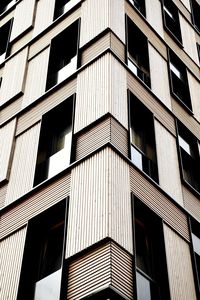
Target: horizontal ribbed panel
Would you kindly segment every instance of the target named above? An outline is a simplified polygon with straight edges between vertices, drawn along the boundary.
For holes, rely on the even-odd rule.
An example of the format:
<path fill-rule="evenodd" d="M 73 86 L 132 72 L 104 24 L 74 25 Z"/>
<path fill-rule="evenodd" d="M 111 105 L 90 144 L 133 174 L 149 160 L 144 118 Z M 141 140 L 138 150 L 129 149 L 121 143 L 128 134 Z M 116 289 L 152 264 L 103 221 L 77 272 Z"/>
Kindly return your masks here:
<path fill-rule="evenodd" d="M 29 219 L 37 215 L 48 208 L 62 200 L 68 196 L 70 191 L 70 174 L 67 174 L 49 185 L 41 189 L 37 192 L 23 201 L 21 204 L 4 213 L 1 220 L 1 233 L 0 238 L 2 238 L 15 230 L 19 228 L 27 223 Z"/>
<path fill-rule="evenodd" d="M 188 243 L 186 242 L 171 229 L 164 224 L 164 228 L 165 246 L 167 259 L 168 273 L 169 282 L 170 288 L 171 300 L 186 300 L 190 299 L 193 300 L 197 299 L 196 296 L 194 281 L 192 266 L 191 260 L 190 249 Z"/>
<path fill-rule="evenodd" d="M 41 1 L 37 1 L 36 15 L 34 25 L 33 36 L 35 37 L 52 23 L 53 19 L 54 12 L 55 0 L 50 0 L 52 1 L 46 0 L 39 0 Z"/>
<path fill-rule="evenodd" d="M 161 104 L 157 101 L 153 97 L 143 85 L 139 83 L 138 82 L 136 78 L 128 72 L 127 76 L 128 78 L 128 87 L 133 94 L 137 97 L 138 97 L 140 101 L 144 103 L 147 108 L 153 112 L 156 117 L 172 134 L 176 135 L 175 124 L 173 116 L 167 111 L 165 109 Z"/>
<path fill-rule="evenodd" d="M 125 46 L 115 35 L 111 33 L 111 48 L 114 53 L 124 62 L 125 62 Z"/>
<path fill-rule="evenodd" d="M 125 297 L 125 299 L 133 299 L 132 280 L 132 257 L 125 252 L 120 248 L 112 242 L 110 242 L 86 254 L 82 257 L 72 262 L 69 266 L 68 284 L 67 299 L 72 300 L 76 300 L 80 299 L 85 296 L 103 289 L 109 286 L 113 287 Z"/>
<path fill-rule="evenodd" d="M 65 100 L 70 96 L 75 93 L 76 89 L 76 80 L 72 80 L 72 81 L 63 86 L 58 90 L 51 94 L 46 98 L 44 99 L 39 103 L 19 117 L 16 131 L 16 135 L 20 134 L 21 133 L 28 128 L 37 122 L 41 120 L 42 115 L 44 114 Z"/>
<path fill-rule="evenodd" d="M 13 119 L 12 121 L 8 123 L 0 129 L 0 181 L 5 180 L 3 179 L 8 179 L 8 175 L 10 160 L 12 152 L 13 142 L 14 137 L 15 133 L 16 123 L 16 119 Z"/>
<path fill-rule="evenodd" d="M 157 214 L 167 223 L 175 230 L 186 239 L 190 240 L 189 236 L 189 232 L 187 220 L 187 216 L 179 209 L 172 202 L 172 201 L 165 196 L 153 185 L 142 175 L 138 171 L 133 168 L 135 167 L 130 167 L 130 180 L 131 190 L 135 196 L 136 196 L 141 200 Z"/>
<path fill-rule="evenodd" d="M 118 123 L 115 119 L 111 118 L 111 143 L 126 156 L 128 157 L 128 146 L 129 148 L 128 141 L 128 131 Z"/>
<path fill-rule="evenodd" d="M 39 138 L 40 127 L 40 123 L 39 123 L 21 135 L 16 139 L 16 142 L 10 176 L 7 192 L 5 203 L 6 205 L 12 202 L 27 192 L 32 189 L 33 183 L 35 166 L 36 162 L 37 150 Z"/>
<path fill-rule="evenodd" d="M 78 75 L 77 82 L 77 87 L 76 110 L 75 118 L 74 131 L 77 132 L 94 121 L 102 116 L 108 112 L 112 113 L 120 123 L 126 127 L 128 122 L 127 117 L 127 97 L 126 76 L 126 72 L 123 66 L 110 54 L 107 54 L 100 58 L 91 65 L 85 69 Z"/>
<path fill-rule="evenodd" d="M 130 191 L 129 184 L 129 169 L 127 164 L 108 147 L 83 162 L 72 170 L 72 174 L 71 191 L 68 224 L 68 234 L 67 239 L 66 258 L 76 253 L 106 237 L 110 236 L 127 250 L 132 253 L 132 236 L 131 213 Z"/>
<path fill-rule="evenodd" d="M 188 210 L 191 215 L 193 215 L 200 223 L 200 202 L 198 198 L 194 196 L 194 194 L 190 192 L 187 188 L 183 186 L 183 191 L 184 205 L 186 209 L 187 210 Z"/>
<path fill-rule="evenodd" d="M 8 183 L 5 183 L 4 185 L 0 187 L 0 207 L 1 209 L 4 205 L 6 196 L 7 188 Z"/>
<path fill-rule="evenodd" d="M 19 285 L 20 272 L 22 260 L 26 231 L 26 227 L 12 234 L 7 238 L 0 242 L 1 254 L 1 299 L 12 300 L 17 300 L 18 283 Z"/>
<path fill-rule="evenodd" d="M 20 97 L 14 101 L 4 108 L 0 110 L 0 123 L 3 123 L 19 112 L 21 110 L 22 102 L 22 96 Z"/>

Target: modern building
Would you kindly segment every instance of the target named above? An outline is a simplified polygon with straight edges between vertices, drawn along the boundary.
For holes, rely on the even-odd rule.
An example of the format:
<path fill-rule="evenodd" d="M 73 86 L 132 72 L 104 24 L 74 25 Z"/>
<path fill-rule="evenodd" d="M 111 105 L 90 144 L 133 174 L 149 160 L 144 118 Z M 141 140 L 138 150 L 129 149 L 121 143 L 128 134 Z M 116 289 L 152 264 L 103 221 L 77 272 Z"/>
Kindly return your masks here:
<path fill-rule="evenodd" d="M 104 300 L 108 299 L 117 300 L 200 300 L 200 73 L 200 0 L 0 0 L 0 11 L 0 202 L 1 212 L 0 235 L 1 259 L 1 277 L 0 300 Z"/>

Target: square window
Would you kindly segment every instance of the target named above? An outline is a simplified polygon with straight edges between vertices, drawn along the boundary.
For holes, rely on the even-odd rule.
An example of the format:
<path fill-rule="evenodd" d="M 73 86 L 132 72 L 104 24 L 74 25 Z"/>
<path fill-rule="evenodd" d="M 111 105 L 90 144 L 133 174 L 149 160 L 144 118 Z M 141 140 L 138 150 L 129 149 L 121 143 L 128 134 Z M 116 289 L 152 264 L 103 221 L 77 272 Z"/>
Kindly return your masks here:
<path fill-rule="evenodd" d="M 144 17 L 146 16 L 145 4 L 145 0 L 129 0 L 129 3 L 130 1 L 133 5 L 133 6 L 137 8 Z"/>
<path fill-rule="evenodd" d="M 192 6 L 192 14 L 194 26 L 196 27 L 196 29 L 200 31 L 200 7 L 199 2 L 198 4 L 196 0 L 192 0 L 191 2 Z"/>
<path fill-rule="evenodd" d="M 7 53 L 9 41 L 11 30 L 12 24 L 12 20 L 11 20 L 6 23 L 6 24 L 1 27 L 0 28 L 0 37 L 1 41 L 0 46 L 0 64 L 5 60 Z"/>

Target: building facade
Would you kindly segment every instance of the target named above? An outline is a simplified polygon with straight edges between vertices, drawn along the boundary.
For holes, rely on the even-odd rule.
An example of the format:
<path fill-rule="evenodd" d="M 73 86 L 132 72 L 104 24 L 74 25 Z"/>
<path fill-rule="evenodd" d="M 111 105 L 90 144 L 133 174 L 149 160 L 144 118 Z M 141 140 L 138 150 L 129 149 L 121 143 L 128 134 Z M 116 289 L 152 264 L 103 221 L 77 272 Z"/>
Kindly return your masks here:
<path fill-rule="evenodd" d="M 200 300 L 200 90 L 200 0 L 9 0 L 0 2 L 0 201 L 1 213 L 0 236 L 1 260 L 0 300 L 76 300 L 80 299 Z"/>

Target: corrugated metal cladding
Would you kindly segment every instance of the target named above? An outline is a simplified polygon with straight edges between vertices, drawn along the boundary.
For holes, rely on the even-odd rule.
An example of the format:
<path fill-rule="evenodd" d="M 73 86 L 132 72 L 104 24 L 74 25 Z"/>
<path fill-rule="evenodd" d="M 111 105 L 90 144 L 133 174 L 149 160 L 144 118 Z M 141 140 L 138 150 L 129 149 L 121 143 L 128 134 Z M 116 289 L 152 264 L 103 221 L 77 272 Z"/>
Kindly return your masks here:
<path fill-rule="evenodd" d="M 6 299 L 7 300 L 17 300 L 17 294 L 20 275 L 21 266 L 24 246 L 26 233 L 26 226 L 0 242 L 1 254 L 1 286 L 0 297 L 2 300 Z"/>
<path fill-rule="evenodd" d="M 16 121 L 16 119 L 14 119 L 8 123 L 4 126 L 0 128 L 0 181 L 1 181 L 8 178 L 9 165 L 12 152 L 14 135 L 15 135 Z"/>
<path fill-rule="evenodd" d="M 186 242 L 171 229 L 166 225 L 164 223 L 165 250 L 166 248 L 167 263 L 169 278 L 169 284 L 170 288 L 171 300 L 196 300 L 196 294 L 193 273 L 191 259 L 189 244 Z"/>
<path fill-rule="evenodd" d="M 85 69 L 78 75 L 77 82 L 77 89 L 76 108 L 74 130 L 75 133 L 102 116 L 108 112 L 114 115 L 125 128 L 128 128 L 127 98 L 126 71 L 122 65 L 109 53 L 95 61 L 92 65 L 91 65 Z"/>
<path fill-rule="evenodd" d="M 10 177 L 5 201 L 5 205 L 7 205 L 15 200 L 27 192 L 32 189 L 33 183 L 34 173 L 36 161 L 38 142 L 39 141 L 40 123 L 39 123 L 34 126 L 18 137 L 16 138 L 16 142 L 13 160 L 12 164 L 11 169 Z"/>
<path fill-rule="evenodd" d="M 3 72 L 3 76 L 0 95 L 0 103 L 1 105 L 7 102 L 7 101 L 21 92 L 22 92 L 23 88 L 24 79 L 26 66 L 28 50 L 28 48 L 24 48 L 21 52 L 18 53 L 9 60 L 6 63 Z"/>
<path fill-rule="evenodd" d="M 127 73 L 128 87 L 130 90 L 140 101 L 144 103 L 144 104 L 155 116 L 173 135 L 176 135 L 175 124 L 173 115 L 172 115 L 154 98 L 147 90 L 143 85 L 139 83 L 137 79 L 131 74 L 129 72 Z"/>
<path fill-rule="evenodd" d="M 1 218 L 1 227 L 0 238 L 4 237 L 23 226 L 27 223 L 29 219 L 48 209 L 48 208 L 69 196 L 70 190 L 70 184 L 71 178 L 70 173 L 68 173 L 47 186 L 47 187 L 42 188 L 37 192 L 33 195 L 28 197 L 24 201 L 13 208 L 4 213 Z"/>
<path fill-rule="evenodd" d="M 33 35 L 35 37 L 52 23 L 53 19 L 54 12 L 55 0 L 50 0 L 52 1 L 46 0 L 39 0 L 41 1 L 37 1 L 36 6 L 37 4 L 36 11 L 36 15 L 34 24 Z"/>
<path fill-rule="evenodd" d="M 133 252 L 132 246 L 131 203 L 130 198 L 129 175 L 129 167 L 121 158 L 110 149 L 106 148 L 83 162 L 72 170 L 71 189 L 69 212 L 66 258 L 78 252 L 91 245 L 108 236 L 112 238 L 131 253 Z"/>
<path fill-rule="evenodd" d="M 82 134 L 78 135 L 77 139 L 76 148 L 76 160 L 78 160 L 82 158 L 96 150 L 107 143 L 110 142 L 126 156 L 128 156 L 128 133 L 126 129 L 119 124 L 116 120 L 111 117 L 108 117 L 91 128 L 87 131 Z"/>
<path fill-rule="evenodd" d="M 59 89 L 49 95 L 40 102 L 36 104 L 36 105 L 26 112 L 19 117 L 17 125 L 16 134 L 17 135 L 21 134 L 24 131 L 37 122 L 41 120 L 43 114 L 44 114 L 65 100 L 76 92 L 76 78 L 65 85 L 61 85 Z"/>
<path fill-rule="evenodd" d="M 135 196 L 141 200 L 166 222 L 168 224 L 188 241 L 190 240 L 189 235 L 189 231 L 187 219 L 186 215 L 179 209 L 178 209 L 176 205 L 172 203 L 171 199 L 169 199 L 151 183 L 133 167 L 131 165 L 130 170 L 130 180 L 131 190 Z"/>
<path fill-rule="evenodd" d="M 121 248 L 112 242 L 109 242 L 104 245 L 98 247 L 97 249 L 87 253 L 79 259 L 75 259 L 69 266 L 68 280 L 67 299 L 71 300 L 75 300 L 81 299 L 85 296 L 105 288 L 109 286 L 114 288 L 126 299 L 133 300 L 133 285 L 132 262 L 132 256 L 128 254 Z"/>
<path fill-rule="evenodd" d="M 21 109 L 22 103 L 22 96 L 20 96 L 20 97 L 11 103 L 7 106 L 6 106 L 2 109 L 0 111 L 0 124 L 1 124 L 5 122 L 11 118 L 11 117 L 16 115 Z"/>
<path fill-rule="evenodd" d="M 118 37 L 125 43 L 125 32 L 124 27 L 125 29 L 124 6 L 124 0 L 94 0 L 88 0 L 83 2 L 81 9 L 81 24 L 80 45 L 81 47 L 91 40 L 104 30 L 107 28 L 111 28 L 113 32 L 115 32 Z"/>
<path fill-rule="evenodd" d="M 189 191 L 184 185 L 183 187 L 183 191 L 184 205 L 185 207 L 189 212 L 192 215 L 200 222 L 200 202 L 198 198 L 194 196 L 194 194 Z"/>

